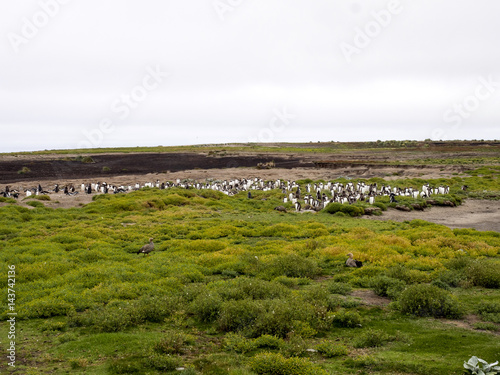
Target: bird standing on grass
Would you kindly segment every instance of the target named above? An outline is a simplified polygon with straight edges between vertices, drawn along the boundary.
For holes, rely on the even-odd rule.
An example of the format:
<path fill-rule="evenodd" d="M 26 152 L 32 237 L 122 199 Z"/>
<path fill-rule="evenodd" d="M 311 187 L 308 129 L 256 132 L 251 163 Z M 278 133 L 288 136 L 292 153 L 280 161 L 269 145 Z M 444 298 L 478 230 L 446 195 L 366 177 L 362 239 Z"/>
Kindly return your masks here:
<path fill-rule="evenodd" d="M 149 244 L 144 245 L 138 252 L 137 254 L 144 253 L 145 255 L 145 256 L 154 250 L 154 247 L 153 238 L 150 238 L 149 240 Z"/>

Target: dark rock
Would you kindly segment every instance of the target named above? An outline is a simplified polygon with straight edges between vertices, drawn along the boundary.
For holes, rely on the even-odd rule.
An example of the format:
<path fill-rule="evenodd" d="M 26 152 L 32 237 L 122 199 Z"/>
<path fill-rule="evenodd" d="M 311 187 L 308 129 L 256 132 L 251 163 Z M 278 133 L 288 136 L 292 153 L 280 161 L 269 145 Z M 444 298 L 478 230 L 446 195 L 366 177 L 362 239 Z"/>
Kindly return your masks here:
<path fill-rule="evenodd" d="M 381 209 L 378 207 L 367 207 L 363 209 L 365 210 L 364 211 L 365 215 L 372 215 L 376 213 L 377 212 L 381 212 Z"/>
<path fill-rule="evenodd" d="M 409 212 L 412 210 L 408 207 L 403 205 L 398 205 L 397 204 L 396 209 L 407 212 Z"/>

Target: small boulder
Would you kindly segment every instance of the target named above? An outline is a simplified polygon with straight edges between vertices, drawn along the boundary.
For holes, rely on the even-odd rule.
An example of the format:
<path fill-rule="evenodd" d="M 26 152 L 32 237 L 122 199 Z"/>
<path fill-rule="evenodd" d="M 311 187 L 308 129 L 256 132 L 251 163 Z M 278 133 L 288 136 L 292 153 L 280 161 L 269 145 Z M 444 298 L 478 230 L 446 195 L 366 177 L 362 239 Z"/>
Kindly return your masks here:
<path fill-rule="evenodd" d="M 411 203 L 411 207 L 415 210 L 423 211 L 424 209 L 424 208 L 421 204 L 417 203 L 413 203 L 412 205 Z"/>
<path fill-rule="evenodd" d="M 407 212 L 409 212 L 412 210 L 408 207 L 403 205 L 398 205 L 397 204 L 396 209 Z"/>
<path fill-rule="evenodd" d="M 364 210 L 365 215 L 373 215 L 379 212 L 381 212 L 381 209 L 378 207 L 365 207 Z"/>
<path fill-rule="evenodd" d="M 278 206 L 274 208 L 274 210 L 278 210 L 277 211 L 286 213 L 287 212 L 285 207 L 281 206 Z"/>

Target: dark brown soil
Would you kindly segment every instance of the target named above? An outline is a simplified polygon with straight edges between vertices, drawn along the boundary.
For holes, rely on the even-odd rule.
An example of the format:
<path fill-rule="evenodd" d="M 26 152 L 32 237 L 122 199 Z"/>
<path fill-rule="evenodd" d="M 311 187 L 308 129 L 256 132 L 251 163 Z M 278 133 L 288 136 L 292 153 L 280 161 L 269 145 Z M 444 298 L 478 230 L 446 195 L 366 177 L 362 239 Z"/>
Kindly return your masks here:
<path fill-rule="evenodd" d="M 268 155 L 235 155 L 228 157 L 215 157 L 197 153 L 133 153 L 129 154 L 106 154 L 90 155 L 94 162 L 86 163 L 71 157 L 54 156 L 50 158 L 46 157 L 26 157 L 22 156 L 5 160 L 0 160 L 0 184 L 6 184 L 23 181 L 65 180 L 78 178 L 82 179 L 100 176 L 108 177 L 131 175 L 144 175 L 150 173 L 162 173 L 201 169 L 218 169 L 248 167 L 257 167 L 258 163 L 267 163 L 273 161 L 278 168 L 305 168 L 315 166 L 311 162 L 295 157 Z M 22 174 L 18 172 L 25 167 L 29 168 L 30 172 Z"/>

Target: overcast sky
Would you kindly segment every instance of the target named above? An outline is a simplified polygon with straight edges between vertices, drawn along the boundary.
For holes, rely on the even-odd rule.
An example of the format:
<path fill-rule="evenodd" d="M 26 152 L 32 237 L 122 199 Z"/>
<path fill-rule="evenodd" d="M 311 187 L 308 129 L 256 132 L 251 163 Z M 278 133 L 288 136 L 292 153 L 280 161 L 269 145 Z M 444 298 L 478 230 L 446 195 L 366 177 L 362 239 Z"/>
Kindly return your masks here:
<path fill-rule="evenodd" d="M 236 142 L 290 142 L 407 139 L 500 139 L 500 2 L 496 0 L 404 0 L 398 1 L 354 0 L 12 0 L 0 2 L 0 152 L 97 147 L 179 145 Z"/>

